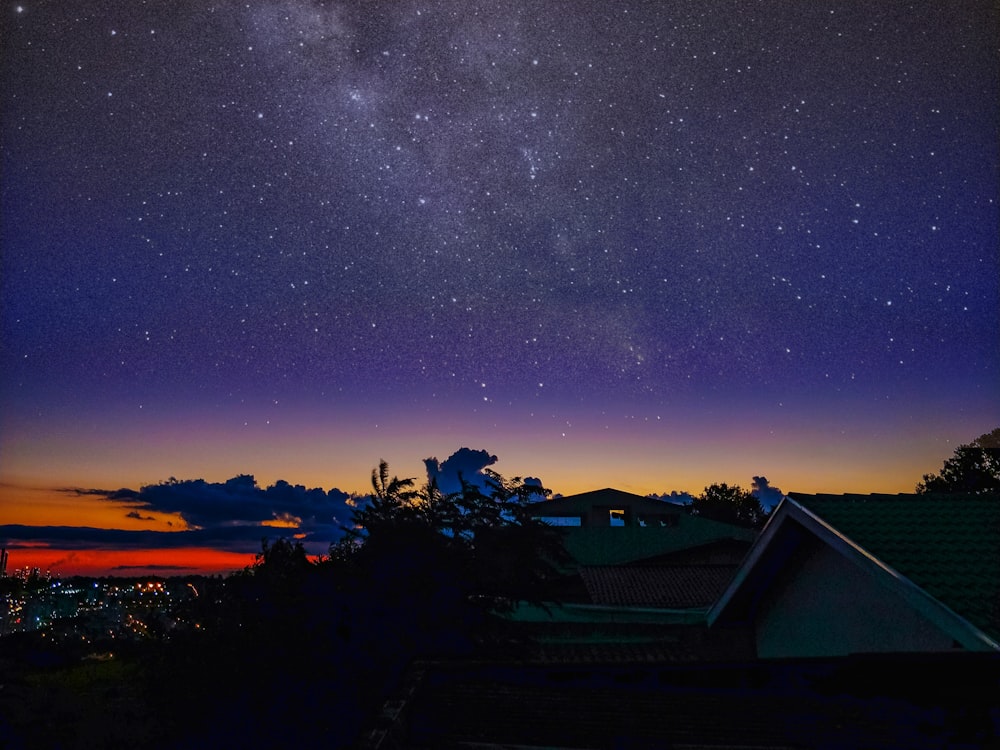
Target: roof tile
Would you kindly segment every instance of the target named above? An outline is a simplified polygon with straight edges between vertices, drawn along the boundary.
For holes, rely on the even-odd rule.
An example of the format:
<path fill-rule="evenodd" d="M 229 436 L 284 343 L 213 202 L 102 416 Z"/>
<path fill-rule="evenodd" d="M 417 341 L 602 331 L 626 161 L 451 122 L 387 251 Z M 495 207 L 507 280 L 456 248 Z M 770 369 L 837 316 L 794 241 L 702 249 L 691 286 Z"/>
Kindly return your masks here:
<path fill-rule="evenodd" d="M 581 568 L 580 575 L 594 604 L 620 606 L 655 607 L 673 609 L 709 607 L 713 604 L 735 574 L 736 566 L 724 565 L 682 565 L 646 567 L 593 566 Z"/>
<path fill-rule="evenodd" d="M 1000 497 L 993 495 L 794 495 L 793 499 L 859 546 L 919 586 L 995 640 L 1000 640 Z"/>

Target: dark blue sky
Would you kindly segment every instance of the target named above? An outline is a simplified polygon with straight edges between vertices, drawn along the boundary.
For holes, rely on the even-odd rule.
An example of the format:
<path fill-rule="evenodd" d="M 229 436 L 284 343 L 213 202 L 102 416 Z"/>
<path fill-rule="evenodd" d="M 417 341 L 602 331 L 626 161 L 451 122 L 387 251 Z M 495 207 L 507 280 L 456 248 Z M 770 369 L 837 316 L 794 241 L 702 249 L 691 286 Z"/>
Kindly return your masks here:
<path fill-rule="evenodd" d="M 588 481 L 662 492 L 767 472 L 774 482 L 810 491 L 849 489 L 851 473 L 905 491 L 954 449 L 1000 423 L 997 216 L 998 13 L 994 2 L 821 2 L 503 2 L 22 2 L 3 5 L 2 355 L 3 480 L 138 484 L 176 476 L 220 481 L 243 472 L 359 490 L 382 455 L 419 461 L 466 445 L 517 458 L 505 473 L 580 477 L 581 490 Z M 641 482 L 626 458 L 646 456 Z"/>

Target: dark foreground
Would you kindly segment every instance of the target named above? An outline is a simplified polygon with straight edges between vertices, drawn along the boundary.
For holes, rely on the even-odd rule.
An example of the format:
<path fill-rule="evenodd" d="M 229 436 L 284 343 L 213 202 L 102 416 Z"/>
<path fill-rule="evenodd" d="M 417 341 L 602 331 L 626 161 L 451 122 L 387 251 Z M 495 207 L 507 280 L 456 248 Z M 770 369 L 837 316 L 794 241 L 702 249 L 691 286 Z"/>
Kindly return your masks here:
<path fill-rule="evenodd" d="M 633 653 L 631 661 L 585 660 L 525 652 L 522 658 L 485 659 L 480 656 L 413 662 L 386 685 L 386 673 L 366 672 L 362 662 L 334 665 L 321 654 L 298 653 L 293 643 L 250 648 L 247 642 L 133 644 L 115 653 L 48 647 L 38 635 L 0 639 L 0 737 L 8 750 L 44 748 L 273 748 L 303 746 L 389 748 L 491 747 L 580 748 L 896 748 L 1000 748 L 1000 655 L 973 654 L 857 657 L 844 659 L 684 664 L 644 663 Z"/>

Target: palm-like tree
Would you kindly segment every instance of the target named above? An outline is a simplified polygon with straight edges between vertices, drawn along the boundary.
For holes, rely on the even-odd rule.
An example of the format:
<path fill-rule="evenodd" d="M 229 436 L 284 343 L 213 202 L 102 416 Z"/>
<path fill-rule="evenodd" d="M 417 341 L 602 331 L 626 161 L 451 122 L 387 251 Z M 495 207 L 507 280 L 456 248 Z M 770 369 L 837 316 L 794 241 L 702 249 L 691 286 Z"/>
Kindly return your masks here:
<path fill-rule="evenodd" d="M 355 524 L 369 533 L 375 528 L 400 521 L 408 509 L 414 509 L 414 501 L 419 495 L 413 488 L 414 478 L 401 479 L 395 476 L 390 477 L 388 463 L 381 459 L 378 467 L 372 471 L 371 481 L 373 492 L 367 505 L 356 509 L 353 514 Z"/>

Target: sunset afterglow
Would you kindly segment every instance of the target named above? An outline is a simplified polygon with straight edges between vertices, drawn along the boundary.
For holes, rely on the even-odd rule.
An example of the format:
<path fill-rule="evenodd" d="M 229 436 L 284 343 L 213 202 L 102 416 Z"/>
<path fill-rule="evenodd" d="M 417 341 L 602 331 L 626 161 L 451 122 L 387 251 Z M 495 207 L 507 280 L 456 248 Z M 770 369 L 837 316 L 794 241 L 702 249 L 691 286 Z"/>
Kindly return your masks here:
<path fill-rule="evenodd" d="M 427 478 L 426 458 L 458 471 L 532 477 L 562 496 L 610 486 L 638 494 L 698 493 L 715 481 L 750 487 L 757 477 L 786 492 L 908 492 L 957 448 L 1000 424 L 997 11 L 992 4 L 765 3 L 735 8 L 715 3 L 453 3 L 316 3 L 280 0 L 161 8 L 138 3 L 32 3 L 3 9 L 0 379 L 0 537 L 13 567 L 36 566 L 66 573 L 227 572 L 247 565 L 265 537 L 298 536 L 315 556 L 339 538 L 380 459 L 401 477 Z"/>

